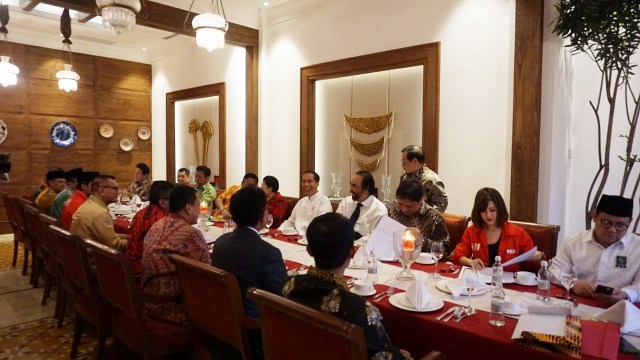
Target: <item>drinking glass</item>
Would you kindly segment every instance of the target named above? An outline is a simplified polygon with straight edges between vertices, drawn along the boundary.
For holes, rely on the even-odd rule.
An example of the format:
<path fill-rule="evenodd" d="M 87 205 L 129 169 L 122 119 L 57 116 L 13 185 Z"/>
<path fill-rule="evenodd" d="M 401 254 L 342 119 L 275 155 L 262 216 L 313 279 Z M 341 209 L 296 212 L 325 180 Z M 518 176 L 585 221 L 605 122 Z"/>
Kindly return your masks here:
<path fill-rule="evenodd" d="M 339 199 L 340 197 L 341 183 L 342 174 L 341 170 L 336 172 L 332 172 L 331 174 L 333 182 L 331 188 L 334 192 L 333 196 L 330 198 L 335 199 Z"/>
<path fill-rule="evenodd" d="M 414 227 L 410 227 L 403 230 L 397 231 L 393 233 L 393 244 L 395 255 L 402 265 L 402 271 L 396 274 L 396 279 L 401 280 L 411 280 L 415 279 L 414 274 L 409 270 L 410 266 L 418 257 L 422 249 L 422 245 L 424 240 L 419 230 Z"/>
<path fill-rule="evenodd" d="M 444 253 L 444 242 L 442 241 L 432 241 L 430 252 L 432 256 L 435 260 L 435 268 L 434 272 L 430 274 L 429 278 L 433 280 L 437 280 L 441 278 L 438 272 L 438 261 L 443 257 Z"/>
<path fill-rule="evenodd" d="M 563 272 L 562 274 L 561 272 L 561 282 L 566 291 L 564 297 L 566 301 L 562 305 L 562 306 L 567 307 L 572 307 L 573 305 L 570 294 L 570 289 L 574 286 L 577 279 L 574 273 L 572 272 L 566 272 L 568 273 Z"/>
<path fill-rule="evenodd" d="M 265 225 L 267 229 L 267 238 L 270 238 L 270 228 L 273 224 L 273 216 L 272 214 L 268 214 L 267 222 Z"/>
<path fill-rule="evenodd" d="M 475 314 L 475 309 L 471 305 L 471 296 L 472 292 L 476 289 L 476 287 L 479 282 L 478 275 L 478 271 L 474 269 L 466 268 L 463 274 L 463 289 L 467 292 L 468 300 L 468 305 L 465 311 L 469 315 Z"/>
<path fill-rule="evenodd" d="M 381 200 L 385 203 L 390 203 L 391 187 L 391 181 L 392 175 L 383 175 L 382 178 L 382 186 L 381 191 L 383 196 L 383 200 Z"/>

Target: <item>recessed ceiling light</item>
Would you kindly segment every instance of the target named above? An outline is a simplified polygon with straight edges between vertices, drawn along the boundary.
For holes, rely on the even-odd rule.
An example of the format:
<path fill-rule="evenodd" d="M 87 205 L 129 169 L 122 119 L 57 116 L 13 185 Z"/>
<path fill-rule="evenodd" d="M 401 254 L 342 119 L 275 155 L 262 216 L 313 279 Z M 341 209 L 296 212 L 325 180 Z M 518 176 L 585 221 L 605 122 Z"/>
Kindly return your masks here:
<path fill-rule="evenodd" d="M 147 49 L 148 48 L 144 47 L 140 49 L 143 51 L 147 51 Z"/>
<path fill-rule="evenodd" d="M 264 1 L 263 4 L 265 6 L 269 6 L 270 5 L 269 1 Z"/>

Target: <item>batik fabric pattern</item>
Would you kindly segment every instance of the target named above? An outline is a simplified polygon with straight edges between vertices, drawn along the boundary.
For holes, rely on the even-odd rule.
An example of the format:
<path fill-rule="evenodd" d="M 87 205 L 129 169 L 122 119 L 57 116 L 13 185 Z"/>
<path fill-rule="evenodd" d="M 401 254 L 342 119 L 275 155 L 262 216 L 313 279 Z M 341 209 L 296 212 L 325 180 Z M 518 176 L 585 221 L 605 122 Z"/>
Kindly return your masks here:
<path fill-rule="evenodd" d="M 149 206 L 137 212 L 131 223 L 130 230 L 130 234 L 126 254 L 132 264 L 135 273 L 140 273 L 143 253 L 143 242 L 146 235 L 154 223 L 166 216 L 168 212 L 163 208 L 157 205 L 149 205 Z"/>

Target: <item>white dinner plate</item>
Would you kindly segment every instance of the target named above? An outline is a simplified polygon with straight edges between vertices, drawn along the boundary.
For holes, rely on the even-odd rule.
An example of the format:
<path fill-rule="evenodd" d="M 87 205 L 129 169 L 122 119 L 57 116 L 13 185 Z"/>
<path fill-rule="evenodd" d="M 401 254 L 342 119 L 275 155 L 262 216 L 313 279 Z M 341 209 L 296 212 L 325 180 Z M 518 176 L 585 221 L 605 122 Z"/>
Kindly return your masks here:
<path fill-rule="evenodd" d="M 515 283 L 520 284 L 518 285 L 529 286 L 537 286 L 537 281 L 532 283 L 524 283 L 518 280 L 518 278 L 515 278 Z"/>
<path fill-rule="evenodd" d="M 369 267 L 366 265 L 356 265 L 352 259 L 349 263 L 348 268 L 353 269 L 366 269 Z"/>
<path fill-rule="evenodd" d="M 436 287 L 440 290 L 447 293 L 451 294 L 451 290 L 448 288 L 447 283 L 451 281 L 455 281 L 457 279 L 453 278 L 448 278 L 450 279 L 443 279 L 439 281 L 436 283 Z M 490 287 L 485 287 L 487 288 L 475 289 L 471 294 L 472 296 L 479 295 L 486 293 L 490 291 Z M 467 296 L 468 294 L 464 289 L 459 296 Z"/>
<path fill-rule="evenodd" d="M 104 138 L 111 138 L 114 134 L 114 128 L 109 124 L 103 123 L 105 124 L 101 124 L 99 128 L 99 134 Z"/>
<path fill-rule="evenodd" d="M 349 291 L 354 294 L 365 297 L 370 296 L 371 296 L 377 293 L 376 289 L 373 286 L 372 288 L 369 292 L 363 293 L 357 292 L 353 286 Z"/>
<path fill-rule="evenodd" d="M 119 144 L 120 147 L 123 151 L 128 152 L 132 150 L 134 146 L 134 144 L 133 140 L 129 137 L 122 137 L 124 138 L 120 139 Z"/>
<path fill-rule="evenodd" d="M 151 131 L 148 127 L 144 126 L 142 126 L 138 128 L 138 132 L 137 133 L 138 137 L 142 140 L 147 140 L 149 139 L 151 135 Z"/>
<path fill-rule="evenodd" d="M 427 265 L 435 264 L 435 260 L 431 254 L 429 253 L 421 253 L 419 257 L 417 258 L 415 262 L 420 264 Z"/>
<path fill-rule="evenodd" d="M 505 308 L 504 312 L 506 315 L 517 316 L 521 315 L 525 313 L 526 313 L 526 308 L 522 307 L 520 309 L 514 312 L 511 312 L 509 311 Z"/>
<path fill-rule="evenodd" d="M 441 309 L 444 305 L 444 301 L 440 299 L 435 298 L 430 301 L 426 307 L 422 309 L 418 309 L 414 307 L 406 300 L 405 293 L 398 293 L 389 297 L 390 304 L 401 309 L 416 312 L 428 312 L 435 311 Z"/>
<path fill-rule="evenodd" d="M 308 241 L 304 238 L 302 238 L 297 241 L 297 242 L 302 245 L 307 245 L 308 243 Z"/>

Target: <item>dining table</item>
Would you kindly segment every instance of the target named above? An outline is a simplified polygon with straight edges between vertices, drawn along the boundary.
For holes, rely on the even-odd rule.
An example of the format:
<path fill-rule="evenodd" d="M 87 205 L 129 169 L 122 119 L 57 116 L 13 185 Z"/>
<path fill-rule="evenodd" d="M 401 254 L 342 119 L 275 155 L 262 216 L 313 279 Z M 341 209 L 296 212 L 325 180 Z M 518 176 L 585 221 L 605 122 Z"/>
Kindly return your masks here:
<path fill-rule="evenodd" d="M 490 292 L 471 296 L 471 305 L 477 310 L 475 315 L 466 317 L 459 322 L 435 320 L 453 306 L 467 306 L 467 296 L 455 297 L 443 289 L 442 282 L 459 276 L 460 272 L 453 274 L 451 270 L 460 267 L 446 262 L 439 262 L 437 266 L 413 263 L 410 268 L 412 272 L 423 284 L 432 296 L 443 300 L 444 305 L 435 311 L 426 312 L 410 311 L 394 306 L 387 295 L 377 302 L 373 294 L 365 298 L 378 308 L 383 316 L 388 333 L 394 345 L 408 351 L 415 357 L 420 357 L 433 350 L 442 351 L 450 359 L 468 359 L 473 356 L 482 359 L 492 357 L 498 359 L 570 359 L 565 355 L 532 349 L 517 343 L 511 338 L 519 319 L 515 316 L 506 316 L 504 326 L 498 327 L 489 324 Z M 604 306 L 593 299 L 577 297 L 577 307 L 570 306 L 573 315 L 580 316 L 582 328 L 582 359 L 634 359 L 635 355 L 619 352 L 620 324 L 590 320 L 594 314 L 604 310 Z M 262 233 L 262 238 L 280 250 L 288 270 L 302 274 L 305 268 L 314 265 L 313 259 L 307 252 L 301 236 L 286 236 L 275 230 Z M 551 291 L 552 301 L 544 302 L 536 299 L 536 287 L 512 283 L 504 285 L 506 295 L 511 301 L 516 300 L 527 306 L 558 306 L 567 301 L 556 297 L 564 293 L 564 288 L 553 285 Z M 413 281 L 397 280 L 395 276 L 400 270 L 399 262 L 380 262 L 378 268 L 378 283 L 374 286 L 377 295 L 392 288 L 393 293 L 402 293 L 408 289 Z M 204 227 L 193 225 L 201 230 L 207 242 L 215 248 L 215 240 L 225 232 L 230 230 L 222 227 L 222 223 L 215 223 Z M 345 270 L 345 278 L 366 278 L 368 269 L 351 264 Z M 119 217 L 114 220 L 114 225 L 122 230 L 128 229 L 127 217 Z M 441 279 L 433 280 L 428 276 L 436 272 Z"/>

